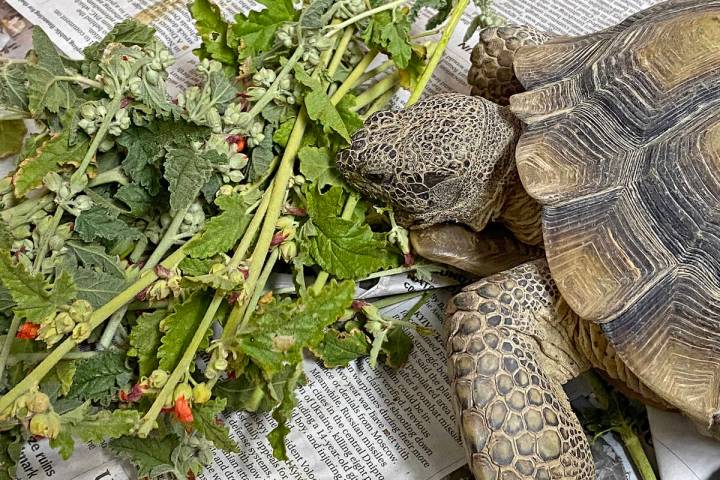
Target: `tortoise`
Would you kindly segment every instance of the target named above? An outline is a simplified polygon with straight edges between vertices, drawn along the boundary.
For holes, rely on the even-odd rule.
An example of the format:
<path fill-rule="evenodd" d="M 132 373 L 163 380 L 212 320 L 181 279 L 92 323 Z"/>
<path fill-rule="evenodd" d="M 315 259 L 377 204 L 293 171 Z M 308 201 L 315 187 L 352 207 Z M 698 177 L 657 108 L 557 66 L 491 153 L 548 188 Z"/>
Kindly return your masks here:
<path fill-rule="evenodd" d="M 508 87 L 483 88 L 500 96 L 515 87 L 507 108 L 479 97 L 452 93 L 433 96 L 401 111 L 376 113 L 353 137 L 351 146 L 337 157 L 338 167 L 349 183 L 365 194 L 393 205 L 398 219 L 411 230 L 412 245 L 422 254 L 486 277 L 465 288 L 450 301 L 445 322 L 450 376 L 459 424 L 470 465 L 476 479 L 594 479 L 590 447 L 561 387 L 591 366 L 651 403 L 675 407 L 693 420 L 705 434 L 718 436 L 720 418 L 720 162 L 720 0 L 673 0 L 650 8 L 605 31 L 579 38 L 556 37 L 540 43 L 537 36 L 523 34 L 523 46 L 503 44 L 474 55 L 471 80 L 478 75 L 477 66 L 497 63 L 497 54 L 510 51 L 516 79 L 527 91 L 521 94 L 506 75 L 494 75 Z M 481 42 L 519 34 L 519 29 L 489 32 Z"/>

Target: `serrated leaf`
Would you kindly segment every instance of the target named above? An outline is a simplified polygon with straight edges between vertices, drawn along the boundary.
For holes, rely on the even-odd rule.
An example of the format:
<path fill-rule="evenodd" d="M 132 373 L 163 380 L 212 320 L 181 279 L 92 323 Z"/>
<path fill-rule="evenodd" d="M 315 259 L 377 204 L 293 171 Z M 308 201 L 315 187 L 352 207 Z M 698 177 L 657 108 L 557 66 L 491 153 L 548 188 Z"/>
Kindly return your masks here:
<path fill-rule="evenodd" d="M 169 183 L 171 215 L 174 215 L 188 207 L 196 198 L 213 171 L 213 166 L 207 158 L 199 155 L 192 147 L 178 148 L 173 147 L 168 149 L 166 156 L 164 176 Z"/>
<path fill-rule="evenodd" d="M 221 209 L 221 213 L 208 220 L 200 237 L 188 244 L 187 251 L 191 257 L 202 259 L 211 257 L 219 253 L 225 253 L 234 247 L 245 231 L 252 217 L 247 211 L 259 198 L 259 193 L 255 190 L 252 194 L 237 193 L 218 197 L 215 201 L 216 205 Z"/>
<path fill-rule="evenodd" d="M 187 145 L 197 140 L 203 140 L 211 133 L 208 128 L 191 124 L 185 121 L 155 120 L 146 125 L 140 127 L 134 126 L 127 130 L 117 139 L 117 143 L 127 149 L 127 154 L 122 163 L 123 171 L 136 183 L 147 189 L 150 194 L 155 195 L 160 192 L 160 175 L 159 162 L 165 155 L 167 146 L 176 142 L 181 145 Z"/>
<path fill-rule="evenodd" d="M 161 340 L 161 345 L 157 352 L 160 368 L 167 371 L 173 371 L 189 344 L 193 336 L 196 332 L 211 301 L 211 296 L 203 291 L 195 291 L 187 300 L 175 307 L 175 311 L 164 319 L 163 323 L 166 330 Z"/>
<path fill-rule="evenodd" d="M 127 19 L 115 25 L 109 33 L 101 40 L 85 48 L 83 52 L 85 60 L 82 66 L 82 70 L 85 76 L 92 78 L 99 72 L 98 64 L 103 54 L 106 47 L 111 43 L 121 43 L 127 46 L 136 45 L 141 46 L 145 46 L 154 41 L 155 31 L 152 27 L 133 19 Z"/>
<path fill-rule="evenodd" d="M 343 120 L 335 107 L 330 101 L 326 93 L 321 90 L 313 90 L 306 94 L 304 101 L 309 118 L 317 122 L 322 126 L 325 133 L 336 132 L 348 143 L 350 142 L 350 136 Z"/>
<path fill-rule="evenodd" d="M 294 127 L 295 122 L 297 118 L 292 118 L 282 122 L 279 126 L 275 131 L 273 135 L 273 141 L 279 145 L 284 148 L 287 144 L 291 133 Z"/>
<path fill-rule="evenodd" d="M 124 203 L 129 209 L 126 213 L 131 216 L 136 217 L 142 217 L 150 211 L 153 205 L 153 199 L 144 188 L 136 184 L 129 184 L 120 186 L 114 198 Z"/>
<path fill-rule="evenodd" d="M 109 302 L 126 288 L 127 284 L 125 280 L 109 274 L 89 268 L 82 268 L 78 269 L 74 275 L 75 282 L 77 289 L 77 298 L 88 301 L 94 308 L 98 308 Z"/>
<path fill-rule="evenodd" d="M 3 62 L 0 65 L 0 119 L 5 115 L 25 115 L 28 110 L 28 103 L 26 83 L 27 75 L 25 63 Z"/>
<path fill-rule="evenodd" d="M 316 188 L 307 189 L 308 212 L 311 222 L 312 228 L 303 228 L 300 243 L 301 251 L 306 252 L 323 270 L 340 279 L 357 279 L 382 269 L 396 267 L 399 263 L 399 256 L 393 252 L 384 236 L 373 232 L 367 224 L 362 223 L 360 219 L 346 220 L 338 217 L 338 199 L 342 194 L 340 187 L 333 187 L 324 195 Z"/>
<path fill-rule="evenodd" d="M 65 360 L 57 363 L 53 369 L 53 371 L 60 385 L 60 392 L 63 396 L 68 394 L 72 385 L 77 367 L 76 362 L 71 360 Z"/>
<path fill-rule="evenodd" d="M 385 363 L 389 366 L 395 368 L 400 368 L 404 366 L 408 360 L 413 347 L 412 338 L 404 332 L 402 328 L 393 328 L 386 336 L 381 348 L 381 350 L 385 355 Z"/>
<path fill-rule="evenodd" d="M 166 311 L 162 310 L 157 310 L 151 313 L 146 313 L 138 317 L 136 325 L 132 329 L 129 336 L 129 342 L 131 347 L 128 351 L 128 356 L 137 357 L 139 366 L 139 376 L 148 376 L 158 367 L 157 353 L 161 343 L 160 322 L 166 317 Z"/>
<path fill-rule="evenodd" d="M 13 311 L 17 317 L 35 323 L 41 323 L 42 319 L 55 312 L 58 307 L 67 304 L 74 298 L 76 291 L 70 275 L 66 272 L 62 272 L 58 277 L 55 283 L 51 286 L 46 282 L 41 274 L 33 275 L 26 271 L 25 267 L 21 264 L 14 265 L 9 251 L 5 249 L 0 249 L 0 280 L 10 294 L 15 304 Z"/>
<path fill-rule="evenodd" d="M 117 217 L 120 212 L 96 205 L 76 216 L 75 231 L 84 242 L 91 242 L 99 238 L 110 241 L 120 239 L 137 240 L 140 236 L 140 232 L 136 229 L 128 225 Z"/>
<path fill-rule="evenodd" d="M 356 103 L 356 97 L 351 94 L 346 94 L 336 106 L 338 112 L 343 120 L 350 135 L 352 135 L 358 130 L 364 126 L 364 123 L 362 119 L 354 110 Z"/>
<path fill-rule="evenodd" d="M 99 444 L 105 440 L 118 438 L 131 433 L 140 418 L 138 410 L 129 409 L 109 411 L 103 410 L 91 414 L 89 402 L 87 402 L 71 411 L 61 415 L 61 432 L 57 438 L 50 441 L 51 447 L 58 448 L 63 459 L 69 459 L 74 449 L 74 439 L 76 438 L 84 442 L 93 442 Z"/>
<path fill-rule="evenodd" d="M 172 458 L 172 453 L 179 444 L 179 438 L 169 435 L 161 438 L 151 437 L 143 439 L 132 436 L 124 436 L 110 441 L 109 446 L 115 453 L 130 461 L 137 467 L 139 477 L 149 476 L 152 471 L 164 467 L 172 468 L 173 463 Z"/>
<path fill-rule="evenodd" d="M 334 329 L 330 329 L 325 332 L 323 341 L 317 348 L 313 349 L 313 353 L 321 359 L 326 368 L 347 367 L 349 363 L 359 358 L 369 354 L 369 344 L 368 339 L 364 333 L 357 329 L 347 332 L 340 332 Z"/>
<path fill-rule="evenodd" d="M 124 279 L 126 274 L 119 263 L 119 258 L 116 256 L 111 256 L 107 254 L 102 246 L 76 241 L 68 241 L 65 245 L 75 254 L 84 267 L 99 269 L 104 272 L 117 278 Z"/>
<path fill-rule="evenodd" d="M 251 11 L 246 14 L 241 13 L 235 16 L 235 23 L 228 33 L 228 42 L 232 45 L 239 45 L 239 50 L 238 60 L 243 60 L 268 49 L 272 46 L 277 29 L 286 22 L 292 22 L 297 19 L 298 13 L 294 8 L 292 0 L 259 0 L 255 2 L 267 7 L 261 11 Z"/>
<path fill-rule="evenodd" d="M 76 165 L 81 162 L 89 146 L 89 142 L 84 139 L 69 147 L 68 132 L 64 130 L 62 134 L 53 136 L 38 147 L 33 154 L 22 161 L 13 177 L 13 182 L 16 196 L 22 197 L 31 190 L 40 186 L 46 174 L 58 171 L 61 166 L 69 164 Z"/>
<path fill-rule="evenodd" d="M 207 274 L 209 271 L 211 266 L 216 262 L 211 259 L 199 259 L 187 257 L 178 265 L 184 276 L 199 276 Z"/>
<path fill-rule="evenodd" d="M 300 161 L 300 170 L 303 175 L 312 182 L 315 182 L 320 189 L 328 185 L 342 185 L 345 183 L 335 165 L 334 159 L 329 149 L 324 147 L 320 148 L 309 146 L 301 148 L 298 154 Z"/>
<path fill-rule="evenodd" d="M 387 46 L 387 50 L 390 56 L 399 69 L 403 69 L 407 67 L 412 53 L 412 49 L 408 33 L 409 30 L 408 25 L 402 22 L 398 23 L 392 22 L 384 26 L 381 31 L 381 38 Z"/>
<path fill-rule="evenodd" d="M 333 281 L 323 288 L 319 295 L 310 294 L 293 302 L 288 300 L 276 301 L 263 306 L 254 312 L 248 324 L 238 338 L 239 349 L 251 358 L 270 378 L 282 368 L 283 364 L 301 362 L 302 358 L 301 353 L 304 348 L 315 346 L 323 339 L 323 329 L 337 320 L 351 304 L 355 288 L 353 282 L 345 282 L 338 284 Z"/>
<path fill-rule="evenodd" d="M 198 405 L 193 408 L 193 429 L 213 443 L 215 447 L 226 452 L 239 453 L 238 445 L 232 439 L 229 434 L 227 427 L 216 422 L 216 418 L 225 408 L 227 401 L 224 399 L 214 399 L 202 405 Z"/>
<path fill-rule="evenodd" d="M 300 27 L 304 29 L 319 29 L 326 25 L 323 21 L 323 16 L 327 11 L 335 2 L 334 0 L 315 0 L 311 2 L 309 6 L 304 7 L 299 20 Z"/>
<path fill-rule="evenodd" d="M 27 90 L 29 111 L 34 115 L 38 115 L 45 109 L 57 114 L 61 108 L 68 109 L 75 105 L 76 95 L 71 84 L 66 81 L 60 81 L 57 77 L 66 75 L 64 61 L 49 38 L 40 27 L 35 26 L 32 33 L 33 41 L 33 49 L 37 62 L 28 64 L 26 69 L 28 84 Z"/>
<path fill-rule="evenodd" d="M 260 179 L 267 174 L 271 164 L 275 157 L 273 150 L 274 131 L 272 126 L 269 125 L 265 127 L 263 140 L 260 144 L 255 146 L 252 151 L 249 175 L 249 181 L 254 182 Z"/>
<path fill-rule="evenodd" d="M 266 436 L 273 449 L 273 455 L 276 459 L 284 461 L 288 459 L 286 454 L 285 439 L 290 430 L 287 424 L 291 418 L 292 412 L 297 403 L 297 399 L 295 394 L 295 390 L 300 380 L 303 376 L 301 363 L 297 363 L 293 372 L 286 383 L 281 403 L 273 412 L 273 419 L 277 422 L 277 426 Z"/>
<path fill-rule="evenodd" d="M 228 74 L 233 75 L 236 71 L 237 67 L 236 58 L 236 51 L 228 45 L 228 39 L 227 37 L 229 25 L 225 20 L 219 7 L 208 0 L 195 0 L 188 6 L 195 23 L 196 30 L 202 41 L 201 46 L 193 52 L 200 58 L 209 58 L 221 62 L 224 66 L 228 67 Z"/>
<path fill-rule="evenodd" d="M 125 355 L 113 352 L 103 352 L 94 357 L 77 362 L 77 366 L 73 385 L 68 393 L 67 397 L 85 401 L 91 401 L 106 405 L 115 397 L 118 389 L 126 385 L 132 377 L 132 371 L 125 366 Z"/>
<path fill-rule="evenodd" d="M 272 376 L 272 380 L 268 381 L 261 369 L 251 362 L 237 379 L 217 383 L 212 391 L 218 396 L 227 399 L 228 403 L 227 408 L 234 411 L 267 412 L 272 411 L 282 400 L 285 386 L 295 366 L 286 365 L 278 372 Z"/>
<path fill-rule="evenodd" d="M 22 148 L 24 138 L 27 131 L 25 124 L 23 120 L 8 120 L 6 121 L 0 121 L 0 159 L 19 153 Z"/>

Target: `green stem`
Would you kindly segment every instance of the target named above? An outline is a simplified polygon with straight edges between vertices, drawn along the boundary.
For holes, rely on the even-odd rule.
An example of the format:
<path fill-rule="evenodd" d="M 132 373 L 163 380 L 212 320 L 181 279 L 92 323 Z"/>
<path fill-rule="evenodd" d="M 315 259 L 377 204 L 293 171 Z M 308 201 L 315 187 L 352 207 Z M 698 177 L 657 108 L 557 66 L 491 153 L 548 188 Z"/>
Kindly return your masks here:
<path fill-rule="evenodd" d="M 71 76 L 56 76 L 54 81 L 66 81 L 78 83 L 86 85 L 94 88 L 101 89 L 104 87 L 101 83 L 83 76 L 77 75 L 73 75 Z"/>
<path fill-rule="evenodd" d="M 356 85 L 361 85 L 380 74 L 395 66 L 394 60 L 387 60 L 378 66 L 366 72 L 358 78 Z"/>
<path fill-rule="evenodd" d="M 338 24 L 327 27 L 330 30 L 326 33 L 326 37 L 332 37 L 339 31 L 364 19 L 372 16 L 378 13 L 396 8 L 407 2 L 407 0 L 395 0 L 395 1 L 382 5 L 366 11 L 356 16 L 342 22 Z"/>
<path fill-rule="evenodd" d="M 363 113 L 362 117 L 363 121 L 367 120 L 373 114 L 386 108 L 389 103 L 399 89 L 398 85 L 376 99 L 368 109 Z"/>
<path fill-rule="evenodd" d="M 368 89 L 357 97 L 355 104 L 352 110 L 356 112 L 368 105 L 396 86 L 399 80 L 399 73 L 396 72 L 387 76 Z"/>
<path fill-rule="evenodd" d="M 425 292 L 410 292 L 408 293 L 401 294 L 380 298 L 380 299 L 371 301 L 372 305 L 379 309 L 385 308 L 400 303 L 416 298 L 421 297 Z"/>
<path fill-rule="evenodd" d="M 656 480 L 656 475 L 651 465 L 639 439 L 633 428 L 629 426 L 626 426 L 618 431 L 622 439 L 625 448 L 630 456 L 632 461 L 642 480 Z"/>
<path fill-rule="evenodd" d="M 333 105 L 337 105 L 342 98 L 353 88 L 357 85 L 361 84 L 360 79 L 363 75 L 363 73 L 376 57 L 378 54 L 378 50 L 369 50 L 364 56 L 358 64 L 353 69 L 349 75 L 332 95 L 330 100 Z"/>
<path fill-rule="evenodd" d="M 416 86 L 406 104 L 406 106 L 411 106 L 419 100 L 428 83 L 439 63 L 450 39 L 470 1 L 471 0 L 459 0 L 452 9 L 448 23 L 444 30 L 440 40 L 422 74 Z"/>
<path fill-rule="evenodd" d="M 0 378 L 2 378 L 4 371 L 12 345 L 20 325 L 20 318 L 16 314 L 12 320 L 8 331 L 3 343 L 2 351 L 0 353 Z"/>
<path fill-rule="evenodd" d="M 354 34 L 354 28 L 347 28 L 344 34 L 338 43 L 337 50 L 344 52 L 347 48 Z M 334 56 L 328 68 L 329 71 L 336 72 L 342 61 L 343 55 L 334 55 Z"/>
<path fill-rule="evenodd" d="M 264 290 L 265 286 L 272 271 L 279 257 L 279 249 L 275 248 L 270 254 L 260 275 L 253 295 L 245 310 L 242 321 L 238 330 L 242 330 L 243 326 L 247 324 L 251 315 L 255 310 Z"/>
<path fill-rule="evenodd" d="M 175 243 L 177 234 L 183 222 L 183 220 L 189 208 L 189 205 L 177 213 L 173 218 L 173 219 L 160 242 L 155 249 L 153 253 L 144 265 L 143 270 L 147 270 L 154 269 L 155 267 L 168 251 Z"/>
<path fill-rule="evenodd" d="M 13 365 L 19 363 L 35 363 L 44 360 L 48 355 L 48 353 L 19 353 L 11 354 L 8 358 L 8 365 Z M 100 352 L 94 351 L 81 352 L 79 351 L 73 351 L 75 352 L 70 352 L 62 359 L 67 360 L 82 360 L 94 358 L 100 354 Z"/>
<path fill-rule="evenodd" d="M 43 261 L 49 248 L 49 243 L 56 231 L 59 225 L 64 212 L 62 208 L 58 207 L 47 229 L 42 236 L 38 250 L 37 250 L 33 265 L 33 272 L 36 273 L 40 270 Z"/>
<path fill-rule="evenodd" d="M 115 334 L 123 319 L 127 311 L 128 307 L 124 306 L 114 313 L 111 317 L 105 329 L 97 346 L 97 350 L 107 350 L 110 346 L 115 336 Z"/>
<path fill-rule="evenodd" d="M 415 264 L 416 265 L 403 266 L 388 270 L 381 271 L 369 275 L 356 281 L 362 281 L 394 275 L 402 273 L 407 273 L 416 270 L 419 265 Z M 429 268 L 431 272 L 438 272 L 442 271 L 447 270 L 448 267 L 434 264 L 422 264 L 423 267 Z"/>
<path fill-rule="evenodd" d="M 79 167 L 73 174 L 71 178 L 71 183 L 76 183 L 79 181 L 80 177 L 84 175 L 86 170 L 93 159 L 101 142 L 103 141 L 118 110 L 119 110 L 123 96 L 118 94 L 113 99 L 107 108 L 107 112 L 94 138 Z"/>
<path fill-rule="evenodd" d="M 275 80 L 265 93 L 253 106 L 249 112 L 249 118 L 253 118 L 260 114 L 265 107 L 274 99 L 282 81 L 291 71 L 300 59 L 304 51 L 304 45 L 299 45 L 293 54 L 277 76 Z"/>
<path fill-rule="evenodd" d="M 8 392 L 0 398 L 0 412 L 4 411 L 11 406 L 18 397 L 40 382 L 56 364 L 77 346 L 77 342 L 69 337 L 57 346 L 51 353 L 26 376 Z M 109 316 L 129 302 L 139 293 L 153 283 L 158 278 L 154 271 L 150 270 L 141 275 L 134 283 L 110 301 L 93 312 L 90 318 L 90 330 L 93 331 L 103 323 Z M 174 269 L 186 255 L 182 246 L 167 258 L 162 264 L 165 268 Z"/>
<path fill-rule="evenodd" d="M 110 183 L 117 183 L 124 186 L 129 184 L 130 182 L 126 175 L 122 172 L 122 167 L 118 166 L 110 170 L 100 173 L 93 179 L 88 183 L 88 187 L 91 188 Z"/>
<path fill-rule="evenodd" d="M 15 206 L 5 210 L 0 214 L 7 225 L 11 229 L 24 224 L 27 223 L 29 217 L 42 210 L 54 201 L 52 195 L 45 195 L 40 197 L 28 199 Z"/>

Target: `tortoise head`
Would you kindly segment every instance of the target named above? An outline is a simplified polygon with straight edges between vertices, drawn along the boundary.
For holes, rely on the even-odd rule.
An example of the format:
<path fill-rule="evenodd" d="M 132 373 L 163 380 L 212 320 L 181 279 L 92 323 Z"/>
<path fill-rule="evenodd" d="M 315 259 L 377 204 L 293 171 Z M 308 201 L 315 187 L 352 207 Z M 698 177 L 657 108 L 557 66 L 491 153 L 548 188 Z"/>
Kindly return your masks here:
<path fill-rule="evenodd" d="M 409 227 L 423 227 L 444 222 L 460 222 L 479 231 L 500 212 L 507 185 L 518 181 L 514 161 L 514 147 L 520 132 L 520 124 L 507 109 L 480 98 L 457 94 L 444 94 L 431 97 L 405 110 L 380 112 L 370 117 L 364 127 L 353 135 L 350 147 L 338 154 L 337 163 L 342 174 L 352 186 L 367 196 L 392 205 L 400 222 Z"/>

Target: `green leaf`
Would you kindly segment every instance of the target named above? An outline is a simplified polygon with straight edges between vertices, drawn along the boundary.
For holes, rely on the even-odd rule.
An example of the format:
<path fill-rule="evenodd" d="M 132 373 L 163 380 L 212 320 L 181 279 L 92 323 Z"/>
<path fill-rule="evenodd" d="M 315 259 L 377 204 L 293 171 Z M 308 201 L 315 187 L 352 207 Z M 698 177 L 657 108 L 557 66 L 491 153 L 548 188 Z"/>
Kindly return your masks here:
<path fill-rule="evenodd" d="M 91 242 L 99 238 L 112 241 L 118 239 L 137 240 L 140 236 L 140 232 L 136 229 L 127 225 L 126 223 L 118 218 L 119 212 L 100 206 L 96 205 L 76 216 L 75 231 L 84 242 Z"/>
<path fill-rule="evenodd" d="M 60 386 L 60 392 L 63 396 L 68 394 L 72 386 L 77 368 L 76 362 L 71 360 L 65 360 L 57 363 L 53 369 L 53 372 Z"/>
<path fill-rule="evenodd" d="M 175 121 L 167 120 L 155 120 L 146 125 L 140 127 L 134 126 L 127 130 L 117 139 L 117 143 L 127 150 L 127 154 L 122 163 L 123 171 L 136 183 L 147 189 L 150 194 L 155 195 L 160 192 L 160 178 L 159 161 L 166 155 L 166 147 L 176 142 L 180 145 L 188 145 L 194 141 L 203 140 L 209 136 L 211 132 L 208 128 L 192 124 L 182 120 Z"/>
<path fill-rule="evenodd" d="M 227 36 L 229 27 L 222 14 L 220 8 L 209 0 L 196 0 L 189 4 L 189 9 L 192 16 L 195 21 L 196 30 L 202 41 L 201 46 L 193 52 L 200 58 L 209 58 L 220 62 L 224 65 L 229 68 L 230 75 L 236 73 L 237 66 L 236 57 L 236 51 L 228 45 L 228 40 Z"/>
<path fill-rule="evenodd" d="M 266 436 L 273 449 L 273 455 L 276 459 L 285 461 L 288 460 L 286 452 L 285 439 L 290 430 L 287 424 L 291 418 L 292 412 L 297 403 L 297 399 L 295 393 L 295 389 L 299 382 L 303 377 L 301 363 L 297 363 L 294 370 L 285 386 L 281 403 L 273 412 L 273 419 L 277 421 L 277 426 Z"/>
<path fill-rule="evenodd" d="M 157 352 L 160 368 L 167 371 L 173 371 L 189 344 L 193 336 L 196 332 L 212 298 L 203 291 L 196 291 L 181 304 L 177 305 L 174 312 L 165 318 L 163 322 L 165 333 L 162 337 L 160 346 Z"/>
<path fill-rule="evenodd" d="M 129 336 L 129 342 L 131 347 L 128 351 L 128 356 L 137 357 L 139 366 L 139 376 L 148 376 L 158 367 L 157 353 L 161 343 L 160 323 L 165 317 L 167 313 L 163 310 L 157 310 L 151 313 L 146 313 L 138 317 L 136 325 L 132 329 Z"/>
<path fill-rule="evenodd" d="M 102 405 L 108 405 L 115 397 L 118 389 L 126 385 L 132 377 L 132 372 L 125 364 L 125 355 L 118 353 L 106 351 L 90 359 L 78 361 L 73 385 L 66 397 L 86 401 L 98 402 Z"/>
<path fill-rule="evenodd" d="M 10 252 L 5 249 L 0 249 L 0 280 L 10 294 L 15 304 L 14 313 L 20 318 L 35 323 L 41 323 L 42 319 L 55 312 L 57 308 L 70 302 L 75 296 L 76 291 L 70 275 L 66 272 L 61 273 L 52 287 L 46 283 L 41 274 L 30 275 L 22 264 L 13 264 Z"/>
<path fill-rule="evenodd" d="M 381 38 L 387 47 L 387 50 L 390 56 L 399 69 L 403 69 L 407 67 L 412 53 L 412 48 L 408 34 L 409 30 L 409 25 L 404 22 L 395 23 L 391 22 L 384 26 L 381 31 Z"/>
<path fill-rule="evenodd" d="M 299 20 L 300 27 L 304 29 L 319 29 L 326 25 L 323 21 L 323 16 L 327 11 L 335 2 L 334 0 L 313 0 L 309 6 L 304 7 Z"/>
<path fill-rule="evenodd" d="M 225 399 L 214 399 L 202 405 L 195 406 L 193 409 L 193 429 L 212 442 L 215 447 L 226 452 L 239 453 L 239 450 L 236 444 L 229 435 L 227 427 L 216 422 L 216 417 L 224 410 L 227 403 Z"/>
<path fill-rule="evenodd" d="M 93 442 L 98 444 L 108 439 L 115 439 L 131 433 L 140 418 L 138 410 L 129 409 L 109 411 L 101 410 L 95 413 L 90 413 L 90 406 L 87 402 L 71 411 L 61 415 L 61 433 L 59 437 L 50 441 L 50 445 L 54 448 L 59 448 L 61 456 L 65 460 L 69 459 L 74 449 L 74 437 L 84 442 Z"/>
<path fill-rule="evenodd" d="M 339 207 L 338 200 L 342 194 L 341 187 L 332 187 L 328 193 L 323 194 L 316 188 L 307 188 L 308 213 L 312 223 L 304 225 L 300 241 L 301 251 L 306 252 L 323 270 L 340 279 L 357 279 L 379 270 L 399 266 L 399 257 L 391 249 L 384 235 L 374 233 L 367 224 L 362 223 L 359 219 L 347 220 L 338 217 Z M 307 228 L 310 224 L 313 228 Z"/>
<path fill-rule="evenodd" d="M 238 92 L 237 89 L 228 77 L 221 72 L 212 71 L 208 76 L 206 84 L 209 94 L 209 101 L 207 104 L 208 107 L 213 106 L 217 108 L 220 112 L 224 111 L 225 107 L 235 99 Z"/>
<path fill-rule="evenodd" d="M 325 133 L 336 132 L 348 143 L 350 142 L 350 135 L 342 118 L 337 110 L 323 89 L 312 89 L 306 96 L 304 100 L 309 118 L 317 122 L 322 126 Z"/>
<path fill-rule="evenodd" d="M 251 362 L 237 379 L 218 383 L 213 390 L 216 395 L 227 399 L 228 403 L 227 408 L 234 411 L 267 412 L 272 411 L 282 400 L 286 385 L 295 366 L 287 364 L 268 381 L 261 369 Z"/>
<path fill-rule="evenodd" d="M 252 158 L 249 173 L 249 182 L 255 182 L 267 174 L 271 164 L 275 157 L 273 150 L 274 131 L 272 126 L 269 125 L 265 127 L 263 141 L 252 149 L 251 158 Z"/>
<path fill-rule="evenodd" d="M 9 431 L 4 432 L 0 437 L 0 480 L 15 480 L 17 477 L 17 464 L 23 445 L 24 447 L 25 441 L 19 427 L 17 427 Z"/>
<path fill-rule="evenodd" d="M 369 354 L 369 344 L 368 339 L 364 333 L 358 329 L 355 329 L 350 332 L 340 332 L 333 329 L 328 329 L 325 333 L 322 343 L 315 349 L 313 349 L 313 353 L 321 359 L 326 368 L 347 367 L 349 363 L 359 358 Z"/>
<path fill-rule="evenodd" d="M 356 97 L 351 94 L 346 94 L 336 106 L 338 112 L 343 120 L 350 135 L 354 134 L 354 133 L 365 125 L 362 119 L 353 109 L 356 104 Z"/>
<path fill-rule="evenodd" d="M 85 140 L 80 141 L 71 146 L 69 144 L 68 130 L 54 136 L 39 146 L 32 155 L 24 159 L 20 164 L 13 177 L 13 181 L 16 195 L 21 197 L 31 190 L 40 186 L 46 174 L 58 171 L 62 165 L 70 164 L 77 165 L 81 162 L 89 146 L 89 142 Z"/>
<path fill-rule="evenodd" d="M 221 213 L 213 217 L 205 223 L 205 228 L 200 237 L 188 244 L 187 251 L 191 257 L 202 259 L 211 257 L 219 253 L 225 253 L 234 247 L 245 231 L 252 217 L 247 211 L 259 198 L 259 194 L 256 190 L 249 194 L 243 193 L 235 193 L 230 195 L 218 197 L 215 201 L 216 205 L 221 209 Z"/>
<path fill-rule="evenodd" d="M 179 265 L 180 269 L 185 276 L 199 276 L 207 274 L 209 272 L 210 268 L 215 262 L 214 260 L 210 259 L 199 259 L 187 257 L 183 259 Z"/>
<path fill-rule="evenodd" d="M 0 121 L 0 159 L 19 153 L 22 148 L 24 138 L 27 131 L 23 120 L 9 120 L 5 121 Z"/>
<path fill-rule="evenodd" d="M 125 279 L 125 273 L 119 262 L 118 256 L 109 256 L 105 251 L 103 247 L 97 245 L 75 241 L 68 241 L 65 245 L 75 254 L 84 267 L 95 268 L 115 277 L 121 279 Z"/>
<path fill-rule="evenodd" d="M 136 45 L 141 46 L 145 46 L 154 41 L 155 32 L 154 28 L 133 19 L 127 19 L 115 25 L 109 33 L 100 41 L 92 44 L 84 49 L 83 53 L 85 58 L 82 68 L 84 75 L 91 78 L 95 77 L 99 71 L 98 65 L 106 47 L 111 43 L 121 43 L 127 46 Z"/>
<path fill-rule="evenodd" d="M 154 199 L 148 193 L 144 188 L 136 184 L 128 184 L 120 187 L 115 195 L 115 199 L 119 200 L 129 207 L 129 211 L 125 212 L 132 217 L 141 217 L 147 214 L 152 208 Z"/>
<path fill-rule="evenodd" d="M 324 147 L 320 148 L 309 146 L 305 146 L 298 153 L 300 161 L 300 170 L 303 175 L 312 182 L 315 182 L 320 189 L 328 185 L 343 185 L 344 183 L 335 165 L 334 159 L 329 149 Z"/>
<path fill-rule="evenodd" d="M 296 120 L 295 116 L 283 122 L 275 131 L 273 135 L 273 141 L 279 145 L 284 148 L 287 144 L 291 133 L 294 127 L 294 125 Z"/>
<path fill-rule="evenodd" d="M 20 63 L 2 62 L 0 65 L 0 119 L 4 114 L 11 115 L 24 115 L 28 110 L 28 103 L 26 83 L 27 75 L 26 68 L 26 64 Z"/>
<path fill-rule="evenodd" d="M 74 278 L 77 289 L 77 298 L 88 301 L 94 308 L 98 308 L 109 302 L 126 288 L 127 284 L 125 280 L 117 277 L 110 274 L 84 267 L 78 269 L 74 275 Z"/>
<path fill-rule="evenodd" d="M 172 457 L 173 452 L 179 444 L 179 439 L 172 435 L 168 435 L 161 438 L 151 436 L 143 439 L 133 436 L 125 436 L 109 441 L 109 448 L 122 457 L 131 461 L 138 469 L 138 475 L 140 478 L 149 476 L 153 470 L 165 467 L 172 469 L 173 462 Z"/>
<path fill-rule="evenodd" d="M 261 307 L 253 314 L 242 334 L 237 337 L 240 350 L 251 358 L 270 378 L 282 368 L 283 364 L 301 362 L 303 348 L 316 346 L 322 340 L 324 328 L 337 320 L 351 304 L 355 288 L 354 283 L 349 281 L 338 284 L 333 281 L 324 288 L 318 296 L 310 294 L 293 302 L 288 300 L 276 301 Z"/>
<path fill-rule="evenodd" d="M 165 164 L 165 177 L 169 183 L 171 215 L 174 215 L 190 206 L 199 194 L 200 190 L 213 172 L 213 166 L 207 158 L 200 155 L 190 146 L 183 148 L 168 148 Z"/>
<path fill-rule="evenodd" d="M 381 349 L 385 356 L 385 362 L 389 367 L 399 368 L 403 367 L 407 362 L 413 347 L 412 338 L 404 332 L 403 328 L 393 328 L 387 335 L 382 345 Z"/>
<path fill-rule="evenodd" d="M 36 64 L 27 64 L 28 96 L 28 104 L 30 112 L 34 115 L 38 115 L 45 109 L 57 114 L 61 108 L 68 109 L 75 105 L 76 95 L 70 83 L 57 80 L 57 77 L 66 75 L 63 59 L 58 53 L 50 39 L 40 27 L 35 26 L 32 33 L 33 39 L 33 51 L 37 60 Z"/>
<path fill-rule="evenodd" d="M 241 13 L 236 15 L 234 24 L 228 34 L 228 43 L 239 46 L 239 53 L 238 60 L 244 60 L 268 49 L 272 46 L 277 29 L 286 22 L 292 22 L 297 19 L 298 13 L 294 8 L 292 0 L 260 0 L 256 3 L 264 5 L 265 9 L 259 12 L 251 10 L 246 14 Z"/>

